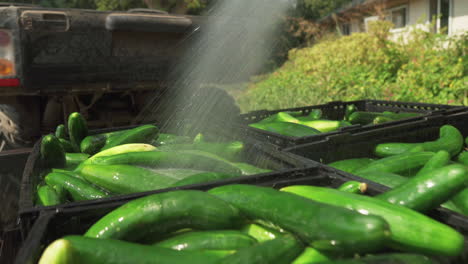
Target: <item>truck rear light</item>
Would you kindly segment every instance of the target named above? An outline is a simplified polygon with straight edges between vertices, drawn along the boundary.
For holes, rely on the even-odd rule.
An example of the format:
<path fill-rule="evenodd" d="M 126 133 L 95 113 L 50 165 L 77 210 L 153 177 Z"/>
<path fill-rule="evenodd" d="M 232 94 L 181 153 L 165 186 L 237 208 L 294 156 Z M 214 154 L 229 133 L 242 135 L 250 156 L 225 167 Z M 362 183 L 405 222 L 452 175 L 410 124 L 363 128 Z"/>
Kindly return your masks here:
<path fill-rule="evenodd" d="M 12 35 L 10 31 L 4 29 L 0 29 L 0 77 L 13 77 L 16 73 L 15 69 L 14 46 L 12 40 Z"/>
<path fill-rule="evenodd" d="M 10 78 L 8 79 L 0 79 L 0 87 L 16 87 L 20 86 L 20 80 L 16 78 Z"/>

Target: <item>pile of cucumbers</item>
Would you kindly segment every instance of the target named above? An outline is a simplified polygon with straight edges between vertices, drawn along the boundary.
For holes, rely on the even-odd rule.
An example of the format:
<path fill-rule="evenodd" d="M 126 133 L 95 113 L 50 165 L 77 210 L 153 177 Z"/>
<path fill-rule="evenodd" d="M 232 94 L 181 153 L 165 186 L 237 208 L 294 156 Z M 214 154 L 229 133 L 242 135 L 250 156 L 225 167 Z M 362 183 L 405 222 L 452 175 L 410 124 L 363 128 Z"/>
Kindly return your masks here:
<path fill-rule="evenodd" d="M 320 109 L 313 109 L 307 116 L 303 116 L 302 112 L 280 112 L 272 115 L 256 123 L 249 124 L 249 126 L 255 128 L 287 136 L 296 137 L 302 137 L 309 136 L 336 131 L 342 127 L 344 127 L 358 124 L 362 125 L 373 124 L 379 124 L 392 121 L 419 116 L 421 114 L 415 113 L 396 113 L 387 111 L 383 112 L 371 112 L 359 111 L 355 105 L 351 104 L 346 106 L 345 113 L 343 120 L 328 120 L 324 118 Z"/>
<path fill-rule="evenodd" d="M 342 160 L 333 162 L 328 165 L 391 188 L 391 190 L 376 197 L 377 198 L 422 212 L 426 212 L 440 206 L 459 213 L 468 216 L 468 190 L 467 186 L 468 178 L 467 172 L 468 168 L 468 151 L 463 147 L 468 146 L 468 136 L 466 140 L 456 127 L 449 125 L 440 126 L 439 136 L 437 140 L 418 143 L 385 143 L 377 145 L 374 152 L 379 159 L 367 158 L 359 158 Z"/>
<path fill-rule="evenodd" d="M 40 264 L 92 263 L 109 264 L 140 263 L 155 264 L 201 263 L 208 264 L 247 264 L 376 263 L 394 263 L 413 264 L 438 263 L 432 257 L 456 257 L 463 253 L 464 237 L 458 232 L 450 227 L 414 210 L 376 198 L 360 194 L 366 188 L 349 188 L 355 183 L 346 183 L 338 189 L 304 185 L 288 186 L 278 190 L 272 188 L 249 185 L 227 185 L 214 188 L 206 192 L 194 190 L 181 190 L 156 194 L 133 200 L 113 210 L 93 224 L 83 235 L 70 235 L 55 240 L 45 249 L 39 261 Z"/>
<path fill-rule="evenodd" d="M 241 162 L 244 145 L 241 141 L 222 143 L 207 142 L 200 133 L 193 139 L 189 137 L 158 133 L 159 129 L 153 125 L 144 125 L 129 129 L 108 133 L 89 135 L 86 120 L 78 113 L 72 113 L 68 120 L 68 133 L 63 125 L 58 126 L 55 135 L 50 134 L 43 137 L 40 151 L 42 164 L 45 169 L 41 174 L 43 181 L 37 186 L 37 197 L 36 204 L 46 206 L 56 205 L 70 201 L 78 201 L 104 198 L 112 195 L 133 193 L 187 185 L 247 175 L 269 172 L 272 171 Z"/>

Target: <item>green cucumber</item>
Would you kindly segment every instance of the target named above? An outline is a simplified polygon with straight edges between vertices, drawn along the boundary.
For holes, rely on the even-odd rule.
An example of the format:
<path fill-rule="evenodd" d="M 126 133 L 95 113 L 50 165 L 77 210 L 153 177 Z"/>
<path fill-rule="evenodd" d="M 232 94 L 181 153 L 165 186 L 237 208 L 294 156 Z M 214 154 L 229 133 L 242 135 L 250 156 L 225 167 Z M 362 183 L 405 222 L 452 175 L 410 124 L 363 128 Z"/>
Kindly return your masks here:
<path fill-rule="evenodd" d="M 430 152 L 422 152 L 410 153 L 411 152 L 388 157 L 374 161 L 366 166 L 354 172 L 358 175 L 361 173 L 366 173 L 374 171 L 379 172 L 386 172 L 399 174 L 400 173 L 405 173 L 412 170 L 418 169 L 428 162 L 436 153 Z"/>
<path fill-rule="evenodd" d="M 90 155 L 85 153 L 65 153 L 66 161 L 66 167 L 71 169 L 75 169 L 78 165 L 86 160 L 90 157 Z"/>
<path fill-rule="evenodd" d="M 355 174 L 359 176 L 359 177 L 372 181 L 385 186 L 388 187 L 393 188 L 398 186 L 404 183 L 409 179 L 407 178 L 393 173 L 374 171 L 369 172 L 357 173 Z"/>
<path fill-rule="evenodd" d="M 71 153 L 75 152 L 75 150 L 71 142 L 68 140 L 61 138 L 59 138 L 59 140 L 65 152 Z"/>
<path fill-rule="evenodd" d="M 351 115 L 352 114 L 358 110 L 356 106 L 353 104 L 349 104 L 351 105 L 346 105 L 344 119 L 345 121 L 349 121 L 349 118 Z"/>
<path fill-rule="evenodd" d="M 457 156 L 456 161 L 467 166 L 468 166 L 468 151 L 464 151 L 462 152 Z"/>
<path fill-rule="evenodd" d="M 386 254 L 370 256 L 366 256 L 361 258 L 353 259 L 331 260 L 330 261 L 318 262 L 318 264 L 435 264 L 439 263 L 423 255 L 412 254 L 396 253 Z"/>
<path fill-rule="evenodd" d="M 415 176 L 418 176 L 434 170 L 442 167 L 446 165 L 450 162 L 450 154 L 446 151 L 442 150 L 442 151 L 437 152 L 418 172 Z"/>
<path fill-rule="evenodd" d="M 89 158 L 88 159 L 88 160 L 83 163 L 86 164 L 92 164 L 94 159 L 101 157 L 109 156 L 127 153 L 136 152 L 153 151 L 157 148 L 149 144 L 143 144 L 137 143 L 135 144 L 127 144 L 121 145 L 105 150 L 99 152 Z"/>
<path fill-rule="evenodd" d="M 347 121 L 343 120 L 341 120 L 339 126 L 339 128 L 344 127 L 352 126 L 352 124 Z"/>
<path fill-rule="evenodd" d="M 433 219 L 408 208 L 402 206 L 396 205 L 371 197 L 344 192 L 328 188 L 311 186 L 289 186 L 280 190 L 293 193 L 310 199 L 314 201 L 349 209 L 367 215 L 374 215 L 382 217 L 389 223 L 391 232 L 391 239 L 387 245 L 391 247 L 400 250 L 426 254 L 430 254 L 448 256 L 457 256 L 462 253 L 464 244 L 464 237 L 454 229 Z"/>
<path fill-rule="evenodd" d="M 78 236 L 67 236 L 60 239 L 56 240 L 45 249 L 39 261 L 39 264 L 56 264 L 75 263 L 98 264 L 126 264 L 130 263 L 149 264 L 173 264 L 182 263 L 205 264 L 214 264 L 219 262 L 226 254 L 211 254 L 207 252 L 179 251 L 156 247 L 109 239 L 100 239 Z"/>
<path fill-rule="evenodd" d="M 368 158 L 356 158 L 354 159 L 349 159 L 337 161 L 327 164 L 327 165 L 340 170 L 350 173 L 352 173 L 361 168 L 369 164 L 375 160 Z"/>
<path fill-rule="evenodd" d="M 385 110 L 382 114 L 383 116 L 392 118 L 393 119 L 398 120 L 408 118 L 417 117 L 423 115 L 420 113 L 397 113 L 386 111 Z"/>
<path fill-rule="evenodd" d="M 159 134 L 159 130 L 156 126 L 152 125 L 143 125 L 129 130 L 124 133 L 120 134 L 115 137 L 110 138 L 102 148 L 102 150 L 105 150 L 121 145 L 133 143 L 148 143 L 146 144 L 152 143 L 153 139 Z"/>
<path fill-rule="evenodd" d="M 375 118 L 374 118 L 372 122 L 372 124 L 374 124 L 375 125 L 384 123 L 389 122 L 391 122 L 397 120 L 387 116 L 379 116 Z"/>
<path fill-rule="evenodd" d="M 295 123 L 299 123 L 299 120 L 288 113 L 286 112 L 281 112 L 274 114 L 264 119 L 257 123 L 266 124 L 264 123 L 282 122 Z"/>
<path fill-rule="evenodd" d="M 338 130 L 339 127 L 341 127 L 341 121 L 327 120 L 313 120 L 311 121 L 303 121 L 299 124 L 304 125 L 312 128 L 324 133 L 330 132 Z"/>
<path fill-rule="evenodd" d="M 119 239 L 135 241 L 143 238 L 153 233 L 160 234 L 167 234 L 185 228 L 190 228 L 202 230 L 218 230 L 234 228 L 241 226 L 244 222 L 239 210 L 230 204 L 216 197 L 205 192 L 192 190 L 176 191 L 156 194 L 133 200 L 123 205 L 109 213 L 93 224 L 85 234 L 88 237 Z"/>
<path fill-rule="evenodd" d="M 410 179 L 405 183 L 391 190 L 377 196 L 376 198 L 395 204 L 407 207 L 416 211 L 422 212 L 426 212 L 437 207 L 455 194 L 463 189 L 465 185 L 465 182 L 468 182 L 468 169 L 462 165 L 455 164 L 425 172 Z"/>
<path fill-rule="evenodd" d="M 280 264 L 289 264 L 303 251 L 303 246 L 297 239 L 290 235 L 286 235 L 281 237 L 268 241 L 246 248 L 240 249 L 235 253 L 220 260 L 219 264 L 267 264 L 271 263 Z"/>
<path fill-rule="evenodd" d="M 282 233 L 278 231 L 271 228 L 265 227 L 261 225 L 253 223 L 251 224 L 246 225 L 240 230 L 243 232 L 254 238 L 259 242 L 263 242 L 274 239 L 282 235 Z"/>
<path fill-rule="evenodd" d="M 244 144 L 240 141 L 232 141 L 234 142 L 224 143 L 201 142 L 194 144 L 176 144 L 164 145 L 158 148 L 159 150 L 166 151 L 173 151 L 192 150 L 196 150 L 210 153 L 218 156 L 228 160 L 239 160 L 242 153 L 244 149 Z"/>
<path fill-rule="evenodd" d="M 63 124 L 59 124 L 61 125 L 58 125 L 55 132 L 55 136 L 60 139 L 66 139 L 67 137 L 67 133 L 64 125 Z"/>
<path fill-rule="evenodd" d="M 152 244 L 155 246 L 177 250 L 237 250 L 243 248 L 252 246 L 258 242 L 255 239 L 239 231 L 229 230 L 220 230 L 218 231 L 206 231 L 190 232 L 177 235 L 165 240 Z"/>
<path fill-rule="evenodd" d="M 49 168 L 61 168 L 65 167 L 66 161 L 65 153 L 63 148 L 58 138 L 51 134 L 50 134 L 43 137 L 41 143 L 40 150 L 41 158 L 45 166 Z"/>
<path fill-rule="evenodd" d="M 184 168 L 223 173 L 237 175 L 241 174 L 242 171 L 228 161 L 209 153 L 193 150 L 185 150 L 172 152 L 166 151 L 156 151 L 134 152 L 94 158 L 93 160 L 88 162 L 87 164 L 105 165 L 127 165 L 144 166 L 150 168 Z"/>
<path fill-rule="evenodd" d="M 297 235 L 311 246 L 319 250 L 327 250 L 343 252 L 367 252 L 380 249 L 390 234 L 388 224 L 380 217 L 371 215 L 367 216 L 341 208 L 311 201 L 293 194 L 278 191 L 270 188 L 247 185 L 228 185 L 209 190 L 208 192 L 219 197 L 240 209 L 243 214 L 252 219 L 259 219 L 268 221 Z"/>
<path fill-rule="evenodd" d="M 308 120 L 317 120 L 321 118 L 322 118 L 323 114 L 322 110 L 320 109 L 314 109 L 306 116 L 310 119 Z"/>
<path fill-rule="evenodd" d="M 176 144 L 187 144 L 192 142 L 193 141 L 189 138 L 191 137 L 184 136 L 180 136 L 172 134 L 162 133 L 160 133 L 156 139 L 155 138 L 152 144 L 153 144 L 157 146 L 162 146 Z"/>
<path fill-rule="evenodd" d="M 90 200 L 104 198 L 109 196 L 108 194 L 96 188 L 87 182 L 83 180 L 66 174 L 55 172 L 51 172 L 45 176 L 45 181 L 47 185 L 52 186 L 59 186 L 66 190 L 70 195 L 74 201 Z"/>
<path fill-rule="evenodd" d="M 346 182 L 337 188 L 338 190 L 352 193 L 361 194 L 366 192 L 367 188 L 367 184 L 365 183 L 354 181 L 348 181 Z"/>
<path fill-rule="evenodd" d="M 359 124 L 364 125 L 369 124 L 373 122 L 376 117 L 382 116 L 382 113 L 375 112 L 371 112 L 355 111 L 349 117 L 347 121 L 348 121 L 352 124 Z"/>
<path fill-rule="evenodd" d="M 463 146 L 463 137 L 458 129 L 450 125 L 445 125 L 440 128 L 440 135 L 438 140 L 421 143 L 385 143 L 377 145 L 375 150 L 375 154 L 380 157 L 386 157 L 403 153 L 409 151 L 413 148 L 421 145 L 424 151 L 429 151 L 436 152 L 442 150 L 449 152 L 452 157 L 458 154 L 462 150 Z"/>
<path fill-rule="evenodd" d="M 124 133 L 128 132 L 128 130 L 120 130 L 122 131 L 118 131 L 87 136 L 82 140 L 80 144 L 80 148 L 81 152 L 93 155 L 100 151 L 105 145 L 107 142 L 111 140 Z"/>
<path fill-rule="evenodd" d="M 246 163 L 232 163 L 234 166 L 241 170 L 241 174 L 244 175 L 253 175 L 257 174 L 266 173 L 272 172 L 272 170 L 265 169 L 257 167 L 253 165 Z"/>
<path fill-rule="evenodd" d="M 319 251 L 313 248 L 309 247 L 308 247 L 290 264 L 310 264 L 317 263 L 330 260 L 330 258 L 326 255 Z"/>
<path fill-rule="evenodd" d="M 55 172 L 65 174 L 76 178 L 83 179 L 85 179 L 82 176 L 77 173 L 76 172 L 63 169 L 60 169 L 54 168 L 53 167 L 52 172 Z"/>
<path fill-rule="evenodd" d="M 86 180 L 115 194 L 125 194 L 155 190 L 166 188 L 175 183 L 177 179 L 161 174 L 154 172 L 151 170 L 129 165 L 96 165 L 92 164 L 82 166 L 79 174 Z"/>
<path fill-rule="evenodd" d="M 80 144 L 83 139 L 88 135 L 88 128 L 87 123 L 83 116 L 79 113 L 77 112 L 73 112 L 75 113 L 70 114 L 68 120 L 68 131 L 71 143 L 74 146 L 75 152 L 80 152 Z"/>
<path fill-rule="evenodd" d="M 239 175 L 235 176 L 226 174 L 211 172 L 203 172 L 205 173 L 200 173 L 180 180 L 171 185 L 171 187 L 174 187 L 183 186 L 195 184 L 204 183 L 220 180 L 228 179 L 231 178 L 236 177 Z"/>
<path fill-rule="evenodd" d="M 60 197 L 54 188 L 46 185 L 38 188 L 37 193 L 37 204 L 40 205 L 45 206 L 49 206 L 56 205 L 62 203 L 62 201 Z"/>
<path fill-rule="evenodd" d="M 294 123 L 280 122 L 274 123 L 263 123 L 249 124 L 249 126 L 255 128 L 287 136 L 296 137 L 302 137 L 316 135 L 322 133 L 318 130 L 304 125 Z"/>
<path fill-rule="evenodd" d="M 468 216 L 468 188 L 466 188 L 464 189 L 455 195 L 453 196 L 451 200 L 456 207 L 465 215 Z"/>

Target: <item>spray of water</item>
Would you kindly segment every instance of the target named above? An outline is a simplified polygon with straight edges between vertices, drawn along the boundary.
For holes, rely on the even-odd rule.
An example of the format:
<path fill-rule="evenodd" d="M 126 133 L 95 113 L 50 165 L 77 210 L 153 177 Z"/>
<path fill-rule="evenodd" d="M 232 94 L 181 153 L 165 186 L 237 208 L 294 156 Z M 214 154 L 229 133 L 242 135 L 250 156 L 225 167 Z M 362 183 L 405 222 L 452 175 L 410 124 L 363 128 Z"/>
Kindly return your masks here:
<path fill-rule="evenodd" d="M 178 65 L 172 71 L 170 78 L 172 80 L 162 102 L 151 102 L 148 116 L 158 113 L 163 113 L 164 118 L 169 121 L 166 125 L 166 129 L 175 130 L 190 120 L 192 125 L 197 124 L 191 129 L 196 130 L 209 127 L 215 121 L 231 122 L 233 117 L 238 115 L 239 111 L 233 99 L 228 97 L 227 93 L 216 89 L 210 89 L 209 86 L 221 84 L 243 82 L 262 67 L 277 42 L 277 38 L 274 33 L 284 14 L 291 5 L 290 0 L 217 0 L 209 10 L 205 20 L 195 33 L 189 48 Z"/>

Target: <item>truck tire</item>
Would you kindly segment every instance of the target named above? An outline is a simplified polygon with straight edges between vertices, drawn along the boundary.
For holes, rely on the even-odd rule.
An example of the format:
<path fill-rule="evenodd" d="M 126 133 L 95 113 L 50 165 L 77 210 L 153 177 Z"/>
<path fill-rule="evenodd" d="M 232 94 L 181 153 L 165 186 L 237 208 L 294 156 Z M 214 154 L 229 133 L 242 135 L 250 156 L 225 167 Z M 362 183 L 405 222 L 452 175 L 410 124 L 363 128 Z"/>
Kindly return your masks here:
<path fill-rule="evenodd" d="M 22 116 L 20 112 L 14 106 L 5 104 L 0 104 L 0 131 L 1 137 L 6 143 L 6 148 L 12 149 L 31 146 L 33 142 L 33 136 L 34 136 L 31 132 L 24 129 L 24 124 L 31 123 L 31 117 L 27 118 Z"/>

